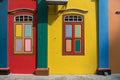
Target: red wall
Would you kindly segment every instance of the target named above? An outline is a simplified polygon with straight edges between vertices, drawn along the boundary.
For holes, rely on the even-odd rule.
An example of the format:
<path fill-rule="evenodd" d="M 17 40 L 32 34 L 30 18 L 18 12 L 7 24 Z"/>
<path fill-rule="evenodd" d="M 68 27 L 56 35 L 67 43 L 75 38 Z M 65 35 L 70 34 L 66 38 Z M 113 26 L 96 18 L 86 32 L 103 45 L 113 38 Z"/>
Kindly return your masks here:
<path fill-rule="evenodd" d="M 35 71 L 36 67 L 36 32 L 37 22 L 37 18 L 36 13 L 32 14 L 34 13 L 26 12 L 18 12 L 20 13 L 10 14 L 8 16 L 8 44 L 9 60 L 9 65 L 11 73 L 29 73 L 31 74 Z M 34 40 L 33 45 L 34 43 L 33 47 L 34 45 L 34 55 L 13 55 L 13 46 L 14 48 L 13 43 L 14 37 L 13 39 L 13 34 L 14 30 L 13 32 L 14 22 L 13 23 L 14 19 L 14 16 L 18 14 L 29 14 L 34 16 L 34 24 L 33 28 L 34 32 L 33 35 L 34 33 Z M 23 8 L 36 9 L 36 1 L 34 0 L 9 0 L 9 10 L 15 10 L 13 9 Z"/>
<path fill-rule="evenodd" d="M 36 9 L 36 1 L 38 0 L 9 0 L 9 10 L 11 10 L 19 8 L 27 8 Z"/>

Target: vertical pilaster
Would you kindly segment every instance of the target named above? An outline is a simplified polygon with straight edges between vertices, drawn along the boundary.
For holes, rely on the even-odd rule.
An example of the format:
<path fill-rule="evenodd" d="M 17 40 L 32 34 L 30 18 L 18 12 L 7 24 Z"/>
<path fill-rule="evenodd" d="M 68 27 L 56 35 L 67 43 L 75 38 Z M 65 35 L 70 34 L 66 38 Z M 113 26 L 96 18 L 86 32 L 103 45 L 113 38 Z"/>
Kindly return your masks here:
<path fill-rule="evenodd" d="M 98 16 L 99 22 L 98 21 L 99 25 L 99 29 L 98 27 L 99 34 L 98 37 L 99 35 L 99 40 L 98 41 L 99 45 L 98 48 L 99 48 L 98 51 L 99 49 L 98 54 L 99 52 L 98 57 L 98 69 L 97 73 L 101 75 L 104 75 L 111 74 L 111 71 L 109 67 L 109 49 L 108 51 L 109 47 L 108 34 L 108 0 L 98 0 L 98 6 L 99 4 L 98 9 L 99 14 L 98 12 L 99 18 Z"/>
<path fill-rule="evenodd" d="M 49 74 L 48 61 L 47 62 L 48 58 L 47 55 L 48 57 L 47 51 L 48 53 L 48 46 L 47 48 L 48 44 L 48 37 L 47 39 L 48 35 L 48 15 L 47 4 L 45 0 L 38 0 L 38 19 L 37 34 L 37 70 L 35 72 L 36 75 L 48 75 Z"/>
<path fill-rule="evenodd" d="M 7 32 L 8 28 L 8 24 L 7 26 L 8 22 L 8 0 L 0 0 L 0 74 L 9 74 L 8 61 L 8 30 Z"/>

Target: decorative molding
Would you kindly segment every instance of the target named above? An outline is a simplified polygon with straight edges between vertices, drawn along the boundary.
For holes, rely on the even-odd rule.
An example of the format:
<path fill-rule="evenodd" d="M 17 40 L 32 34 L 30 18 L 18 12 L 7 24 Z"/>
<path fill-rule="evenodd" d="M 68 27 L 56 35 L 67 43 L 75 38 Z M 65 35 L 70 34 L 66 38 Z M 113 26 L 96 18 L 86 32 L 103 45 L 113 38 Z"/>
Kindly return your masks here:
<path fill-rule="evenodd" d="M 16 9 L 8 11 L 9 14 L 14 14 L 20 12 L 29 12 L 34 13 L 38 10 L 26 8 L 19 8 L 17 9 Z"/>
<path fill-rule="evenodd" d="M 47 4 L 50 5 L 63 5 L 67 4 L 68 0 L 46 0 Z"/>
<path fill-rule="evenodd" d="M 89 11 L 85 10 L 74 8 L 68 8 L 70 9 L 59 10 L 59 12 L 65 12 L 63 13 L 68 12 L 74 12 L 87 13 Z"/>

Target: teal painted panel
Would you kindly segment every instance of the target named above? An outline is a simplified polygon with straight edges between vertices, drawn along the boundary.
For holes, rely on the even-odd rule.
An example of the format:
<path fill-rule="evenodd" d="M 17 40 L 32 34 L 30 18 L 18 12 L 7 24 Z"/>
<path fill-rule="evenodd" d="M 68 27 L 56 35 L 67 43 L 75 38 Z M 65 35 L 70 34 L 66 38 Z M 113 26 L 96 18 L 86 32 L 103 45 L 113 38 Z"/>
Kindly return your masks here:
<path fill-rule="evenodd" d="M 48 56 L 47 52 L 48 48 L 47 50 L 48 46 L 47 48 L 48 44 L 47 41 L 48 43 L 48 37 L 47 39 L 48 35 L 48 13 L 47 4 L 45 0 L 38 0 L 38 26 L 37 30 L 38 28 L 37 33 L 38 31 L 37 36 L 37 42 L 38 40 L 37 47 L 38 47 L 37 52 L 38 53 L 37 58 L 37 67 L 40 68 L 47 68 L 48 66 Z"/>
<path fill-rule="evenodd" d="M 32 36 L 31 33 L 32 33 L 31 26 L 30 24 L 26 24 L 25 27 L 25 37 L 31 37 Z"/>
<path fill-rule="evenodd" d="M 81 45 L 80 40 L 75 40 L 75 50 L 76 52 L 80 52 Z"/>
<path fill-rule="evenodd" d="M 0 68 L 8 68 L 8 0 L 1 0 L 0 3 Z"/>

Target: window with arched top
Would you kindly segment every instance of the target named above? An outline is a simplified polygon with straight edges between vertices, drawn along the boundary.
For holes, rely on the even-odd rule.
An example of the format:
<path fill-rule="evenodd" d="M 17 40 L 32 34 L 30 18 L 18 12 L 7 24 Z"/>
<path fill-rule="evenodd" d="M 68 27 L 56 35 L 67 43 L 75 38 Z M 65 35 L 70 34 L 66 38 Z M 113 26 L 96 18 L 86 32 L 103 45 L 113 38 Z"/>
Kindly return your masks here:
<path fill-rule="evenodd" d="M 14 21 L 17 22 L 29 22 L 33 21 L 33 16 L 29 15 L 18 15 L 14 17 Z"/>
<path fill-rule="evenodd" d="M 83 21 L 83 17 L 79 15 L 65 15 L 64 18 L 64 22 L 82 22 Z"/>
<path fill-rule="evenodd" d="M 16 15 L 14 18 L 14 54 L 32 54 L 33 52 L 33 16 L 32 15 L 28 15 L 24 14 L 26 15 Z"/>
<path fill-rule="evenodd" d="M 63 16 L 63 54 L 66 55 L 83 55 L 84 53 L 84 17 L 82 15 L 76 14 L 66 14 L 64 15 Z"/>

